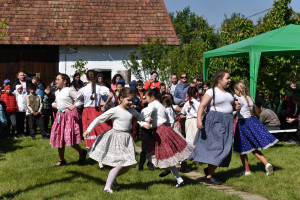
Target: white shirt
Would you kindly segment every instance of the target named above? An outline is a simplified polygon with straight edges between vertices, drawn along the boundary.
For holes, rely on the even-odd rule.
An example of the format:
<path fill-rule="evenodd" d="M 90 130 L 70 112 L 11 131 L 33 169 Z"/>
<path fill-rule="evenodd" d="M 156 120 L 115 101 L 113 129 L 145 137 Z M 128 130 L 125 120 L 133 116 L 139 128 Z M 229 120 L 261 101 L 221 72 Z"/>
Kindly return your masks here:
<path fill-rule="evenodd" d="M 92 84 L 90 83 L 88 83 L 85 87 L 81 88 L 77 93 L 76 99 L 81 102 L 84 106 L 85 107 L 97 107 L 102 103 L 104 103 L 102 98 L 110 93 L 109 89 L 107 87 L 103 86 L 96 85 L 95 90 L 94 96 L 95 100 L 91 100 L 90 98 L 92 94 Z"/>
<path fill-rule="evenodd" d="M 167 112 L 170 125 L 172 126 L 176 120 L 176 116 L 172 108 L 171 107 L 167 107 L 166 109 L 166 113 Z"/>
<path fill-rule="evenodd" d="M 64 87 L 66 88 L 58 89 L 55 93 L 55 102 L 51 105 L 56 105 L 57 107 L 57 109 L 68 109 L 69 106 L 73 105 L 75 100 L 76 100 L 76 93 L 77 93 L 75 89 L 70 87 Z M 81 104 L 78 101 L 75 105 L 77 106 Z"/>
<path fill-rule="evenodd" d="M 148 121 L 148 118 L 152 118 L 153 122 L 152 120 L 151 128 L 155 128 L 165 123 L 169 123 L 169 120 L 168 115 L 166 109 L 159 101 L 155 100 L 147 105 L 149 106 L 145 108 L 144 108 L 141 113 L 146 120 L 144 121 Z"/>
<path fill-rule="evenodd" d="M 238 101 L 241 106 L 241 110 L 237 113 L 239 113 L 239 118 L 250 118 L 252 116 L 250 110 L 250 109 L 253 110 L 253 101 L 251 97 L 247 96 L 248 101 L 249 103 L 249 107 L 247 102 L 245 98 L 245 97 L 242 96 L 240 97 L 235 94 L 234 96 Z"/>
<path fill-rule="evenodd" d="M 191 106 L 188 100 L 187 102 L 186 102 L 183 107 L 181 111 L 182 114 L 186 115 L 187 120 L 188 119 L 193 118 L 197 118 L 197 114 L 199 106 L 200 106 L 200 102 L 193 98 L 191 101 L 193 102 Z"/>
<path fill-rule="evenodd" d="M 175 90 L 178 84 L 175 84 L 171 83 L 170 91 L 169 91 L 173 96 L 175 91 Z"/>
<path fill-rule="evenodd" d="M 16 89 L 13 94 L 15 95 L 18 106 L 17 112 L 26 112 L 27 109 L 26 104 L 26 98 L 27 94 L 26 91 L 22 91 L 22 92 L 20 95 Z"/>
<path fill-rule="evenodd" d="M 214 88 L 215 94 L 215 107 L 213 104 L 213 99 L 211 101 L 209 110 L 214 111 L 226 113 L 231 113 L 233 112 L 233 108 L 232 104 L 234 103 L 234 97 L 230 94 L 232 93 L 222 91 L 218 88 L 216 87 Z M 213 88 L 209 89 L 208 89 L 205 94 L 206 94 L 213 98 L 213 92 Z"/>
<path fill-rule="evenodd" d="M 126 132 L 130 131 L 131 126 L 132 122 L 132 117 L 138 118 L 136 119 L 139 120 L 139 121 L 143 119 L 141 114 L 134 109 L 135 108 L 130 108 L 127 110 L 124 109 L 119 106 L 112 108 L 102 114 L 93 121 L 87 129 L 88 132 L 90 132 L 99 124 L 111 119 L 112 121 L 113 119 L 113 129 Z"/>

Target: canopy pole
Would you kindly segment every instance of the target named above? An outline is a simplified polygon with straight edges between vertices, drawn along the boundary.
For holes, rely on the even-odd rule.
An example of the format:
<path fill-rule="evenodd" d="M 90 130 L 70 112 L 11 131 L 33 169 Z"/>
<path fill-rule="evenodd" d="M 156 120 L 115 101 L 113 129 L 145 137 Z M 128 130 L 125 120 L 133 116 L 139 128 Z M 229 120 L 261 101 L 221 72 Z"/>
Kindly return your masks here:
<path fill-rule="evenodd" d="M 252 50 L 249 54 L 250 60 L 250 93 L 253 99 L 255 100 L 256 94 L 257 81 L 259 68 L 260 60 L 261 56 L 261 52 Z"/>
<path fill-rule="evenodd" d="M 203 81 L 207 81 L 208 79 L 208 74 L 209 64 L 210 58 L 207 58 L 203 57 Z"/>

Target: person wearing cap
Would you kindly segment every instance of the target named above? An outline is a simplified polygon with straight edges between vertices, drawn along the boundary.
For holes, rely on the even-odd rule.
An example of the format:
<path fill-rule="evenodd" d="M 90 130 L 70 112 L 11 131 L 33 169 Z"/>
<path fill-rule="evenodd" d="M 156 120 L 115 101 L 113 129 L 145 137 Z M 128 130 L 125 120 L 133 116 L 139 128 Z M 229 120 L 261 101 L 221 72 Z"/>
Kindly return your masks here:
<path fill-rule="evenodd" d="M 3 83 L 3 88 L 8 85 L 10 85 L 10 80 L 9 79 L 5 79 Z"/>
<path fill-rule="evenodd" d="M 3 109 L 5 113 L 7 121 L 7 125 L 5 128 L 4 133 L 5 131 L 5 136 L 9 138 L 10 136 L 10 128 L 12 124 L 12 128 L 11 133 L 12 131 L 11 137 L 14 138 L 15 136 L 16 121 L 16 117 L 15 113 L 18 108 L 17 102 L 15 97 L 13 93 L 12 95 L 11 87 L 12 86 L 9 85 L 5 86 L 4 91 L 1 95 L 1 99 L 0 99 L 2 103 Z"/>

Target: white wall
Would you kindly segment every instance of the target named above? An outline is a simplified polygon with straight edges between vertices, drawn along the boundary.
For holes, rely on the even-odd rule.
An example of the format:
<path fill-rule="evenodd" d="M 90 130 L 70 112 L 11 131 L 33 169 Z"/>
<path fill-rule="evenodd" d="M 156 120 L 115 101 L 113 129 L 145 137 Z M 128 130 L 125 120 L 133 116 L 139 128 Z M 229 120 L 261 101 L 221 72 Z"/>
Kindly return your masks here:
<path fill-rule="evenodd" d="M 101 69 L 107 71 L 111 71 L 111 78 L 117 73 L 123 72 L 127 70 L 123 65 L 122 60 L 128 59 L 130 51 L 137 50 L 137 47 L 133 46 L 60 46 L 59 53 L 59 72 L 68 74 L 69 75 L 73 75 L 76 70 L 70 67 L 75 63 L 75 60 L 83 59 L 84 61 L 88 61 L 86 67 L 89 69 Z M 131 75 L 131 80 L 135 80 L 135 76 Z M 86 81 L 85 75 L 80 80 Z"/>

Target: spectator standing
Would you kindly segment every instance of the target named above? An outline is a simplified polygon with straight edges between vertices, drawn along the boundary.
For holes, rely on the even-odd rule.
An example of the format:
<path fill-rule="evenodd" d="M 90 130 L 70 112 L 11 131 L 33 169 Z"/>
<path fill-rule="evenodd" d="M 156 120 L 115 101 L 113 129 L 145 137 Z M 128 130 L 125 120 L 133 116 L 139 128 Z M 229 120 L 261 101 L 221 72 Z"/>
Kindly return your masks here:
<path fill-rule="evenodd" d="M 161 82 L 158 81 L 158 73 L 155 71 L 153 71 L 152 70 L 150 79 L 145 82 L 144 89 L 146 89 L 146 90 L 150 88 L 150 89 L 154 89 L 154 88 L 158 90 L 158 91 L 160 90 L 160 86 Z"/>
<path fill-rule="evenodd" d="M 73 81 L 71 82 L 71 86 L 73 86 L 77 91 L 77 88 L 79 88 L 83 87 L 83 82 L 80 78 L 80 74 L 79 73 L 75 73 L 73 76 Z"/>
<path fill-rule="evenodd" d="M 168 87 L 167 92 L 172 94 L 173 96 L 175 91 L 175 90 L 178 84 L 179 84 L 178 77 L 176 73 L 173 73 L 171 76 L 171 81 L 168 85 Z"/>
<path fill-rule="evenodd" d="M 40 129 L 42 139 L 48 139 L 48 137 L 47 137 L 44 125 L 44 119 L 42 114 L 42 110 L 43 106 L 41 97 L 40 96 L 36 94 L 36 86 L 34 85 L 30 85 L 29 88 L 30 93 L 26 98 L 26 102 L 27 110 L 26 115 L 27 115 L 29 120 L 29 124 L 30 134 L 33 140 L 35 140 L 35 127 L 34 129 L 35 122 L 36 122 Z"/>
<path fill-rule="evenodd" d="M 16 90 L 14 91 L 14 95 L 15 95 L 18 106 L 18 108 L 15 114 L 16 114 L 16 123 L 17 133 L 17 137 L 25 137 L 24 130 L 24 126 L 26 115 L 26 100 L 27 92 L 23 90 L 23 89 L 22 85 L 16 85 Z"/>
<path fill-rule="evenodd" d="M 3 129 L 6 125 L 7 127 L 7 120 L 5 116 L 5 113 L 1 104 L 0 102 L 0 124 L 1 122 L 0 127 L 0 137 L 3 137 Z"/>
<path fill-rule="evenodd" d="M 117 84 L 121 78 L 122 80 L 123 78 L 121 74 L 115 74 L 111 82 L 111 88 L 114 92 L 116 89 Z"/>
<path fill-rule="evenodd" d="M 184 104 L 188 99 L 185 99 L 185 96 L 189 87 L 189 82 L 187 82 L 187 75 L 186 73 L 182 73 L 180 77 L 180 79 L 181 83 L 178 84 L 176 88 L 173 96 L 175 104 L 180 106 L 181 108 Z"/>
<path fill-rule="evenodd" d="M 32 78 L 28 77 L 25 72 L 22 71 L 18 72 L 17 77 L 17 78 L 14 83 L 12 89 L 15 90 L 16 85 L 22 85 L 23 89 L 23 90 L 27 92 L 28 95 L 29 93 L 29 89 L 28 89 L 30 84 L 32 84 Z"/>
<path fill-rule="evenodd" d="M 8 85 L 4 88 L 4 92 L 2 92 L 1 99 L 4 111 L 5 111 L 7 121 L 7 125 L 5 128 L 5 133 L 6 137 L 10 137 L 10 130 L 11 130 L 12 134 L 11 137 L 15 137 L 16 120 L 16 116 L 15 113 L 18 108 L 16 97 L 12 94 L 10 85 Z M 11 129 L 10 128 L 12 124 L 12 129 Z"/>

